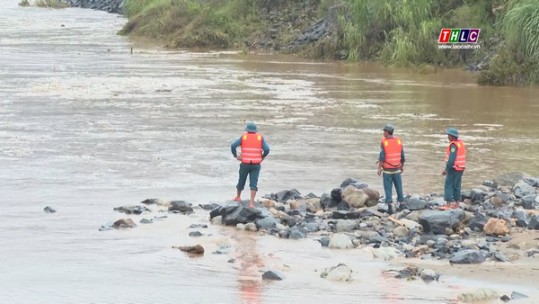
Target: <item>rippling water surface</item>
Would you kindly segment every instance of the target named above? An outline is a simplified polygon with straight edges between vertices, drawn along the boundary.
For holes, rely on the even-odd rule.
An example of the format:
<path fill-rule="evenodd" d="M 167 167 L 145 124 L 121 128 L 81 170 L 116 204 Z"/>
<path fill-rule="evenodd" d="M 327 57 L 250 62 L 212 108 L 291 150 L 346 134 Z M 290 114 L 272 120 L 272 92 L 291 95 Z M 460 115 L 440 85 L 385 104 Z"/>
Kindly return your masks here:
<path fill-rule="evenodd" d="M 169 215 L 166 219 L 128 231 L 96 231 L 101 224 L 124 216 L 112 211 L 112 207 L 137 203 L 146 198 L 182 199 L 195 203 L 226 200 L 234 195 L 238 164 L 231 157 L 228 144 L 241 134 L 246 120 L 255 120 L 273 149 L 263 168 L 260 183 L 261 195 L 291 188 L 320 195 L 350 176 L 367 182 L 372 188 L 383 190 L 375 166 L 383 125 L 391 121 L 404 141 L 407 158 L 404 186 L 406 193 L 429 193 L 442 191 L 443 152 L 447 141 L 443 131 L 449 126 L 457 127 L 468 145 L 469 169 L 465 172 L 464 187 L 471 187 L 506 171 L 523 171 L 539 176 L 538 91 L 531 89 L 476 87 L 470 74 L 457 72 L 423 75 L 366 64 L 318 63 L 288 57 L 168 51 L 130 41 L 115 34 L 125 22 L 125 18 L 92 10 L 21 8 L 13 0 L 0 0 L 0 210 L 1 303 L 239 303 L 312 302 L 313 297 L 326 302 L 399 303 L 442 303 L 453 297 L 463 287 L 450 279 L 436 285 L 397 281 L 382 273 L 385 263 L 362 257 L 359 251 L 325 251 L 313 240 L 291 241 L 240 233 L 228 228 L 210 226 L 200 240 L 189 239 L 186 231 L 190 223 L 207 222 L 206 214 L 200 210 L 193 216 Z M 319 270 L 343 261 L 356 270 L 353 283 L 335 284 L 319 278 Z M 202 258 L 190 258 L 171 246 L 203 243 L 208 253 Z M 262 283 L 259 270 L 278 269 L 288 276 L 284 282 Z M 210 253 L 224 244 L 230 246 L 230 253 L 218 256 Z M 54 214 L 44 214 L 42 208 L 49 204 L 59 211 Z"/>

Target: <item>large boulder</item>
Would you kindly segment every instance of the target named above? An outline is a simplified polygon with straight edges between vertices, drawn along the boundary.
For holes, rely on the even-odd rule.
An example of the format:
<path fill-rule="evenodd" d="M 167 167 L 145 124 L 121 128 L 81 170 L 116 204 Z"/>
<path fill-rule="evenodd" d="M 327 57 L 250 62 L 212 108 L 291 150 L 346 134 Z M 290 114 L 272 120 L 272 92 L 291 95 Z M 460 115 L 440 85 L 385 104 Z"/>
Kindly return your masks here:
<path fill-rule="evenodd" d="M 342 199 L 351 207 L 355 208 L 359 208 L 363 207 L 369 198 L 369 195 L 368 195 L 362 190 L 356 188 L 356 187 L 349 185 L 342 192 Z"/>
<path fill-rule="evenodd" d="M 248 208 L 238 205 L 236 206 L 229 206 L 221 208 L 221 212 L 222 220 L 223 224 L 228 225 L 235 225 L 239 223 L 245 224 L 251 222 L 253 222 L 260 217 L 260 211 L 256 209 L 252 208 Z"/>
<path fill-rule="evenodd" d="M 509 234 L 511 226 L 508 222 L 502 219 L 500 219 L 490 218 L 486 223 L 483 229 L 486 235 L 505 235 Z"/>
<path fill-rule="evenodd" d="M 462 250 L 454 254 L 449 260 L 450 264 L 478 264 L 484 262 L 486 259 L 485 255 L 480 251 L 478 250 L 466 249 L 468 250 Z"/>
<path fill-rule="evenodd" d="M 420 216 L 419 221 L 423 228 L 423 231 L 427 233 L 442 234 L 446 234 L 446 228 L 454 229 L 466 218 L 464 211 L 460 210 L 456 210 L 440 211 L 433 210 L 431 211 L 426 211 Z"/>

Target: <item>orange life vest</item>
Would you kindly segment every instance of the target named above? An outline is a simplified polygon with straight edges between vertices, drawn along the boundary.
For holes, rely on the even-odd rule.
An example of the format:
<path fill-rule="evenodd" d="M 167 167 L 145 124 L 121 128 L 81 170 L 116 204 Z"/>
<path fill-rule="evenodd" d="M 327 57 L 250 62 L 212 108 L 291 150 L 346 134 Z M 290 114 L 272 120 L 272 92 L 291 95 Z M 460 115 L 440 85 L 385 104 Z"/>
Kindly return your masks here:
<path fill-rule="evenodd" d="M 453 140 L 455 141 L 451 141 L 446 150 L 446 163 L 449 159 L 450 151 L 450 146 L 454 144 L 457 148 L 457 152 L 456 157 L 453 168 L 457 171 L 464 171 L 466 166 L 466 151 L 465 146 L 462 140 Z"/>
<path fill-rule="evenodd" d="M 241 146 L 241 162 L 248 164 L 260 164 L 262 161 L 262 155 L 263 151 L 262 146 L 262 135 L 257 133 L 245 133 L 242 135 Z"/>
<path fill-rule="evenodd" d="M 386 138 L 382 140 L 382 146 L 384 150 L 385 157 L 381 166 L 386 169 L 390 169 L 401 168 L 402 164 L 401 161 L 402 147 L 402 143 L 400 139 L 396 137 L 391 138 Z"/>

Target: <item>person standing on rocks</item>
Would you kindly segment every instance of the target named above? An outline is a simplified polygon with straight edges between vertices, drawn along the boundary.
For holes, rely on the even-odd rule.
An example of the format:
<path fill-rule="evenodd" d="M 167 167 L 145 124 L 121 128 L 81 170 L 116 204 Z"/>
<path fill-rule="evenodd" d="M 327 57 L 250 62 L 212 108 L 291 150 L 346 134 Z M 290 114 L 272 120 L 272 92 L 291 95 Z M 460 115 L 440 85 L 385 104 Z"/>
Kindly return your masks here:
<path fill-rule="evenodd" d="M 466 150 L 463 141 L 459 139 L 458 129 L 454 128 L 448 128 L 446 132 L 449 142 L 450 142 L 446 150 L 446 166 L 441 175 L 446 176 L 444 186 L 444 198 L 446 202 L 445 206 L 441 207 L 442 210 L 453 209 L 459 208 L 459 203 L 461 200 L 461 190 L 462 176 L 466 166 Z"/>
<path fill-rule="evenodd" d="M 258 180 L 261 168 L 261 163 L 270 152 L 270 148 L 263 135 L 258 133 L 257 125 L 253 122 L 249 122 L 246 124 L 245 133 L 231 144 L 231 151 L 233 156 L 241 162 L 239 172 L 239 179 L 236 187 L 237 191 L 237 195 L 233 200 L 241 203 L 241 192 L 243 191 L 248 175 L 249 177 L 249 186 L 251 191 L 250 196 L 249 207 L 254 208 L 254 200 L 256 196 Z M 236 149 L 241 146 L 241 152 L 238 156 Z"/>
<path fill-rule="evenodd" d="M 378 160 L 378 173 L 379 177 L 383 173 L 383 183 L 385 195 L 385 201 L 388 205 L 388 213 L 393 215 L 392 196 L 392 188 L 394 184 L 397 194 L 397 202 L 400 204 L 404 203 L 404 198 L 403 194 L 401 173 L 402 173 L 405 160 L 405 156 L 401 139 L 397 137 L 393 137 L 394 127 L 389 124 L 383 128 L 384 134 L 381 144 L 381 149 Z"/>

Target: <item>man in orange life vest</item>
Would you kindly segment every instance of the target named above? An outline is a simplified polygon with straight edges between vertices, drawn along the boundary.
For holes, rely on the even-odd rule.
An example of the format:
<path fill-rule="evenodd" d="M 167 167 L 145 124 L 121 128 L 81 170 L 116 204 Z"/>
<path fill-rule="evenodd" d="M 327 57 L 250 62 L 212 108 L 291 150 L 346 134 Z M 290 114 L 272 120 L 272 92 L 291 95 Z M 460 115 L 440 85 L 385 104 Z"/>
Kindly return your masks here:
<path fill-rule="evenodd" d="M 443 209 L 442 210 L 459 208 L 459 203 L 461 200 L 461 188 L 462 176 L 466 166 L 466 150 L 463 141 L 458 139 L 459 135 L 457 129 L 453 128 L 448 128 L 446 133 L 450 142 L 446 150 L 446 168 L 442 173 L 445 177 L 446 175 L 444 187 L 444 198 L 447 204 L 439 209 Z"/>
<path fill-rule="evenodd" d="M 399 138 L 393 137 L 394 127 L 389 124 L 383 128 L 384 134 L 381 144 L 381 149 L 378 161 L 378 173 L 379 177 L 383 173 L 383 181 L 385 196 L 385 201 L 388 205 L 388 213 L 392 215 L 394 211 L 392 205 L 392 188 L 394 183 L 397 194 L 397 199 L 398 203 L 404 203 L 404 199 L 402 187 L 402 180 L 401 175 L 405 161 L 405 157 L 402 142 Z"/>
<path fill-rule="evenodd" d="M 256 133 L 258 132 L 256 124 L 253 121 L 246 124 L 245 133 L 231 144 L 231 152 L 235 158 L 241 161 L 239 172 L 239 179 L 236 187 L 237 189 L 237 196 L 232 200 L 240 202 L 241 200 L 240 196 L 246 182 L 247 175 L 249 175 L 249 186 L 251 191 L 249 207 L 254 208 L 254 200 L 258 189 L 257 186 L 259 176 L 261 168 L 261 163 L 270 152 L 270 148 L 262 134 Z M 238 156 L 236 150 L 239 145 L 241 148 L 241 152 Z"/>

